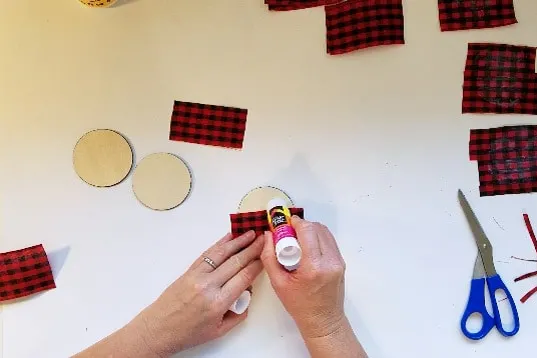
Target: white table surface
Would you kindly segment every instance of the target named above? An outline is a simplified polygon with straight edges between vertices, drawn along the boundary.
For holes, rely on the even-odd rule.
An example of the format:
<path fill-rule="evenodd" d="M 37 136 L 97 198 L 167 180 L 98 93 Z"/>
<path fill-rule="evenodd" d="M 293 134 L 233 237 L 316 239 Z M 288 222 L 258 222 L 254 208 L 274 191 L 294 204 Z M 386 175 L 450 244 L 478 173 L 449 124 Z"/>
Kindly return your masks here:
<path fill-rule="evenodd" d="M 324 222 L 334 231 L 348 264 L 346 309 L 359 338 L 372 357 L 501 357 L 533 352 L 537 324 L 537 296 L 523 305 L 517 300 L 537 283 L 535 279 L 515 284 L 512 278 L 535 269 L 534 264 L 512 260 L 511 255 L 536 258 L 521 216 L 526 211 L 537 225 L 536 194 L 479 198 L 477 164 L 468 160 L 468 129 L 537 122 L 535 116 L 495 116 L 461 115 L 461 88 L 468 41 L 486 41 L 537 46 L 537 1 L 516 0 L 518 25 L 498 29 L 440 33 L 435 0 L 405 0 L 406 45 L 366 50 L 330 58 L 326 53 L 323 8 L 287 13 L 269 13 L 260 0 L 132 0 L 110 9 L 86 9 L 76 1 L 3 0 L 0 13 L 0 139 L 2 194 L 1 252 L 43 242 L 52 263 L 58 288 L 25 300 L 3 306 L 3 358 L 64 357 L 74 354 L 125 324 L 186 269 L 200 253 L 230 228 L 228 214 L 234 211 L 242 195 L 255 186 L 271 184 L 287 191 L 310 219 Z M 139 204 L 132 193 L 130 176 L 121 186 L 98 190 L 79 180 L 72 167 L 72 150 L 80 135 L 95 128 L 110 128 L 122 132 L 133 144 L 137 161 L 153 152 L 168 151 L 183 157 L 193 169 L 195 180 L 192 195 L 181 207 L 168 212 L 154 212 Z M 495 247 L 496 266 L 518 303 L 522 328 L 517 336 L 506 340 L 495 331 L 478 343 L 469 342 L 459 331 L 459 321 L 467 300 L 476 248 L 455 194 L 458 187 L 465 189 Z M 180 355 L 186 357 L 292 357 L 308 356 L 295 327 L 273 293 L 265 276 L 256 283 L 248 322 L 224 338 Z M 249 112 L 244 150 L 240 151 L 175 142 L 167 140 L 173 100 L 182 100 L 247 108 Z"/>

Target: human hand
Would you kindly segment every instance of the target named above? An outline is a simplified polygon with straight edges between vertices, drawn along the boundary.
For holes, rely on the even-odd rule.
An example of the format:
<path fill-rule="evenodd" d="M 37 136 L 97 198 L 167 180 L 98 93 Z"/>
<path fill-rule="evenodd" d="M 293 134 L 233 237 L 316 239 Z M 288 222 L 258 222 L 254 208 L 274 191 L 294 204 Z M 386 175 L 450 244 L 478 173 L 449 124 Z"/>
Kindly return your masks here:
<path fill-rule="evenodd" d="M 150 349 L 158 356 L 168 356 L 180 351 L 218 338 L 246 319 L 248 312 L 238 315 L 228 310 L 243 292 L 249 288 L 262 270 L 262 264 L 259 257 L 263 247 L 263 236 L 255 238 L 255 233 L 251 231 L 234 239 L 228 234 L 201 255 L 183 275 L 168 287 L 156 301 L 142 312 L 138 318 L 145 326 L 145 340 Z M 216 269 L 202 259 L 207 257 L 213 260 L 217 267 Z"/>
<path fill-rule="evenodd" d="M 346 266 L 335 239 L 326 226 L 304 220 L 294 216 L 291 223 L 297 234 L 297 238 L 303 253 L 299 267 L 294 271 L 289 272 L 279 264 L 276 258 L 273 240 L 271 232 L 265 233 L 265 243 L 261 258 L 269 277 L 274 290 L 288 312 L 292 316 L 301 332 L 305 338 L 325 337 L 338 330 L 347 323 L 344 311 L 344 275 Z"/>

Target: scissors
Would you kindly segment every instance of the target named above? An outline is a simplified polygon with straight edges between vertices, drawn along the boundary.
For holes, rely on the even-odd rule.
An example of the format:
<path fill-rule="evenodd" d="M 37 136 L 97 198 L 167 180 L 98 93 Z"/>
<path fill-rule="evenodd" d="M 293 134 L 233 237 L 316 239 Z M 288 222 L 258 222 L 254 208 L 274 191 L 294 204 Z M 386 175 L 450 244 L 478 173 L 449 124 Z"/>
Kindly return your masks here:
<path fill-rule="evenodd" d="M 461 190 L 459 190 L 458 194 L 460 202 L 474 236 L 478 249 L 478 254 L 475 263 L 468 302 L 464 313 L 461 320 L 461 329 L 465 336 L 473 340 L 478 340 L 484 337 L 495 327 L 503 336 L 514 336 L 519 330 L 519 319 L 517 309 L 511 294 L 495 269 L 493 258 L 493 248 L 478 220 Z M 499 290 L 504 292 L 506 296 L 513 314 L 514 326 L 513 330 L 507 331 L 502 323 L 495 294 Z M 471 332 L 467 329 L 467 325 L 470 315 L 477 314 L 482 317 L 482 328 L 477 332 Z M 493 317 L 488 312 L 485 303 L 485 282 L 487 285 L 493 311 Z"/>

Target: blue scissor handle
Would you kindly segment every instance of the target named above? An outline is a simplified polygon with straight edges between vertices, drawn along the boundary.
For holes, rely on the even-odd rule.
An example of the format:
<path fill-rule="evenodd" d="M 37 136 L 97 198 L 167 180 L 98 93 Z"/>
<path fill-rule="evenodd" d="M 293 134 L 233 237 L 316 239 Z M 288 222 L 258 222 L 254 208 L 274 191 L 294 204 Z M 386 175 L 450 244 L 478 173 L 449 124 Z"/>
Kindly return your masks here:
<path fill-rule="evenodd" d="M 486 308 L 485 301 L 485 278 L 472 279 L 469 297 L 466 309 L 461 320 L 461 329 L 464 335 L 470 339 L 475 340 L 479 340 L 486 336 L 495 325 L 495 321 L 493 317 L 491 317 Z M 482 328 L 477 332 L 473 333 L 467 330 L 467 323 L 471 315 L 477 313 L 482 317 Z"/>
<path fill-rule="evenodd" d="M 487 283 L 492 305 L 495 324 L 500 333 L 506 336 L 512 336 L 516 334 L 519 330 L 519 318 L 516 306 L 511 294 L 508 290 L 506 286 L 498 274 L 487 278 Z M 504 329 L 497 303 L 496 301 L 495 294 L 498 290 L 503 290 L 509 302 L 512 311 L 514 323 L 514 327 L 511 331 L 507 331 Z"/>

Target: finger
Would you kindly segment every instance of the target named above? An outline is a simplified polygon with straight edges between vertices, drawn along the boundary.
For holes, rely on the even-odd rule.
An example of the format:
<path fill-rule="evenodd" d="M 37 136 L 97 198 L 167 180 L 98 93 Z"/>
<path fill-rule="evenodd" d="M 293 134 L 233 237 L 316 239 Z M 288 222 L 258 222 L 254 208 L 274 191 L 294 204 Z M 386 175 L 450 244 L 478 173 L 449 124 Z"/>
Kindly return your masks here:
<path fill-rule="evenodd" d="M 248 287 L 252 285 L 253 282 L 259 275 L 262 272 L 263 268 L 262 262 L 259 260 L 255 260 L 250 263 L 233 277 L 222 287 L 221 294 L 223 298 L 222 303 L 227 307 L 231 306 Z"/>
<path fill-rule="evenodd" d="M 211 265 L 204 261 L 204 257 L 207 257 L 214 261 L 217 268 L 223 263 L 235 254 L 252 243 L 255 239 L 255 232 L 252 230 L 234 239 L 228 239 L 228 235 L 227 235 L 206 251 L 199 259 L 199 265 L 197 266 L 200 271 L 207 273 L 215 271 L 215 270 Z"/>
<path fill-rule="evenodd" d="M 227 234 L 217 241 L 211 248 L 213 248 L 232 240 L 232 235 L 231 233 L 227 233 Z M 201 266 L 201 262 L 203 259 L 203 254 L 201 258 L 199 258 L 193 262 L 189 269 L 190 270 L 196 269 Z M 204 263 L 205 265 L 208 263 Z M 211 249 L 207 250 L 208 251 Z"/>
<path fill-rule="evenodd" d="M 218 336 L 222 336 L 229 332 L 232 329 L 242 322 L 247 318 L 248 314 L 248 310 L 243 313 L 244 314 L 238 315 L 230 311 L 226 312 L 226 313 L 223 318 L 222 324 L 220 327 L 218 332 Z"/>
<path fill-rule="evenodd" d="M 211 280 L 221 286 L 222 286 L 229 280 L 236 275 L 250 263 L 250 262 L 259 258 L 263 248 L 263 241 L 261 235 L 249 246 L 232 256 L 220 265 L 210 276 Z"/>
<path fill-rule="evenodd" d="M 319 240 L 319 244 L 321 248 L 322 255 L 339 259 L 343 259 L 339 248 L 335 239 L 333 235 L 330 231 L 325 225 L 319 224 L 319 233 L 320 231 Z"/>
<path fill-rule="evenodd" d="M 215 243 L 213 246 L 215 246 L 223 244 L 233 239 L 232 233 L 228 232 L 228 233 Z"/>
<path fill-rule="evenodd" d="M 264 247 L 260 257 L 270 279 L 273 280 L 280 275 L 285 272 L 285 269 L 281 266 L 277 260 L 276 256 L 275 249 L 271 232 L 265 232 L 264 237 Z"/>
<path fill-rule="evenodd" d="M 319 245 L 319 240 L 318 235 L 315 224 L 306 220 L 304 220 L 296 216 L 293 216 L 291 222 L 292 225 L 295 230 L 297 235 L 297 239 L 301 247 L 301 249 L 305 257 L 309 258 L 311 260 L 319 259 L 321 255 L 321 249 Z"/>

